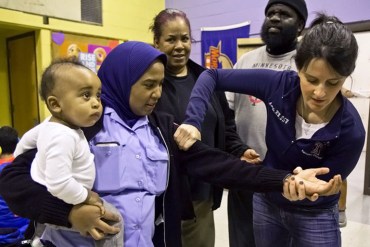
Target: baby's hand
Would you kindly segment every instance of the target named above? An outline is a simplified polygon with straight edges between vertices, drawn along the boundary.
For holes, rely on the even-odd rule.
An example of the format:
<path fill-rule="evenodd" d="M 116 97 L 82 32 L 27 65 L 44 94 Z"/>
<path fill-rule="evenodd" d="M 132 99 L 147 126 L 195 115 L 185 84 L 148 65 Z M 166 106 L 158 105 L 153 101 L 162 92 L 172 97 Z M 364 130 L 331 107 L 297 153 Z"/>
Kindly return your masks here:
<path fill-rule="evenodd" d="M 99 207 L 101 212 L 101 216 L 104 216 L 105 214 L 105 210 L 102 199 L 99 196 L 96 192 L 89 190 L 88 191 L 88 195 L 84 203 L 85 204 L 93 205 Z"/>

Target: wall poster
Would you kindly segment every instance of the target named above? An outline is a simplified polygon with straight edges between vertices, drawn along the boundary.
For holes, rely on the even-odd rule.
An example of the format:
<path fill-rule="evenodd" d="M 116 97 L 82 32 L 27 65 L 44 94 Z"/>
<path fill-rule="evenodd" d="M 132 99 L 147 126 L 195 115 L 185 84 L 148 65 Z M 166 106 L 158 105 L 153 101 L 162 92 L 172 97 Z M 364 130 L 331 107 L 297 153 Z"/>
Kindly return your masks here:
<path fill-rule="evenodd" d="M 102 38 L 72 34 L 68 34 L 60 32 L 52 32 L 52 59 L 55 59 L 61 57 L 75 56 L 79 58 L 82 63 L 96 73 L 107 55 L 111 50 L 119 44 L 119 40 L 111 40 Z"/>
<path fill-rule="evenodd" d="M 249 38 L 250 22 L 244 22 L 234 25 L 227 26 L 221 27 L 207 27 L 201 28 L 201 40 L 202 64 L 207 68 L 221 68 L 228 69 L 233 67 L 236 62 L 237 58 L 237 38 Z"/>

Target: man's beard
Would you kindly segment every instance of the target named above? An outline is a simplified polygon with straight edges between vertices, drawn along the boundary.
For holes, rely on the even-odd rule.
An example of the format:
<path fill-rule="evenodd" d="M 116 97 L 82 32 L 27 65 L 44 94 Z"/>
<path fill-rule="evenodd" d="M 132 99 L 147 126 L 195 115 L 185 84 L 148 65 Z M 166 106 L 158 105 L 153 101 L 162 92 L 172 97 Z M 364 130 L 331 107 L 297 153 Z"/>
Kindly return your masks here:
<path fill-rule="evenodd" d="M 268 31 L 269 27 L 264 23 L 261 29 L 261 37 L 268 49 L 273 50 L 282 49 L 280 50 L 285 50 L 289 47 L 290 47 L 295 43 L 297 36 L 298 31 L 298 27 L 296 26 L 292 26 L 280 29 L 280 32 L 276 33 L 269 33 Z"/>

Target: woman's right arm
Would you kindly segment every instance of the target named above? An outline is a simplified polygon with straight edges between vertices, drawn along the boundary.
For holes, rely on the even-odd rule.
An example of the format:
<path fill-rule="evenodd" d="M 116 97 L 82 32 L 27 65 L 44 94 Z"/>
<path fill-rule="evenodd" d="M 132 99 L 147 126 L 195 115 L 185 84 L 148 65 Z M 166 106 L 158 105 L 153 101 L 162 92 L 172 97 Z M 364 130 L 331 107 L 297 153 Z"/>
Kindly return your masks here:
<path fill-rule="evenodd" d="M 264 101 L 271 93 L 275 92 L 276 87 L 280 85 L 279 81 L 283 81 L 293 79 L 293 80 L 297 79 L 296 72 L 290 71 L 279 71 L 259 69 L 212 69 L 202 72 L 198 78 L 194 87 L 193 87 L 189 102 L 186 110 L 185 119 L 183 123 L 193 125 L 199 130 L 201 130 L 201 125 L 203 121 L 211 95 L 215 91 L 226 91 L 252 95 Z"/>
<path fill-rule="evenodd" d="M 30 174 L 30 167 L 37 151 L 35 148 L 20 155 L 14 160 L 12 164 L 4 168 L 0 175 L 0 194 L 5 200 L 12 212 L 20 216 L 34 220 L 40 223 L 48 223 L 56 225 L 74 228 L 84 235 L 89 234 L 96 239 L 101 239 L 104 235 L 98 232 L 116 234 L 119 230 L 105 223 L 102 219 L 118 221 L 119 217 L 108 212 L 102 217 L 99 208 L 95 206 L 79 204 L 74 206 L 66 203 L 50 194 L 44 186 L 34 182 Z"/>
<path fill-rule="evenodd" d="M 342 182 L 340 175 L 336 175 L 328 182 L 319 179 L 315 176 L 329 173 L 329 168 L 316 168 L 297 171 L 297 173 L 289 179 L 289 186 L 285 186 L 286 177 L 291 175 L 289 171 L 278 170 L 262 166 L 258 166 L 248 163 L 220 150 L 208 146 L 200 141 L 196 141 L 187 151 L 179 151 L 178 155 L 178 159 L 185 173 L 193 176 L 206 182 L 225 188 L 242 189 L 257 192 L 268 192 L 272 191 L 283 192 L 286 198 L 290 200 L 304 199 L 307 195 L 310 200 L 316 200 L 319 195 L 332 195 L 338 193 Z M 310 199 L 311 195 L 315 197 Z"/>
<path fill-rule="evenodd" d="M 32 149 L 18 156 L 11 165 L 5 167 L 0 175 L 0 194 L 5 200 L 11 210 L 16 214 L 20 216 L 34 220 L 41 223 L 49 223 L 67 227 L 71 226 L 68 221 L 68 216 L 73 205 L 67 204 L 51 195 L 46 189 L 46 187 L 35 182 L 33 180 L 30 174 L 31 163 L 34 158 L 37 151 L 36 149 Z"/>

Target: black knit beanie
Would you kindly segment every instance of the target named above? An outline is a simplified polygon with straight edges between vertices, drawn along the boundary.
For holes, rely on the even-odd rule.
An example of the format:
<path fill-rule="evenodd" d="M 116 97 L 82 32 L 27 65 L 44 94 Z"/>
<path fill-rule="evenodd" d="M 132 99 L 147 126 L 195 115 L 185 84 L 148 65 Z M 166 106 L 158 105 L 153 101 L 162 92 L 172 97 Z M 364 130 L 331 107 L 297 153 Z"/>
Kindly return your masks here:
<path fill-rule="evenodd" d="M 307 19 L 308 14 L 307 7 L 305 1 L 306 0 L 269 0 L 267 5 L 265 9 L 265 15 L 267 11 L 272 4 L 276 4 L 280 3 L 281 4 L 286 5 L 294 9 L 297 13 L 304 21 L 305 24 Z"/>

